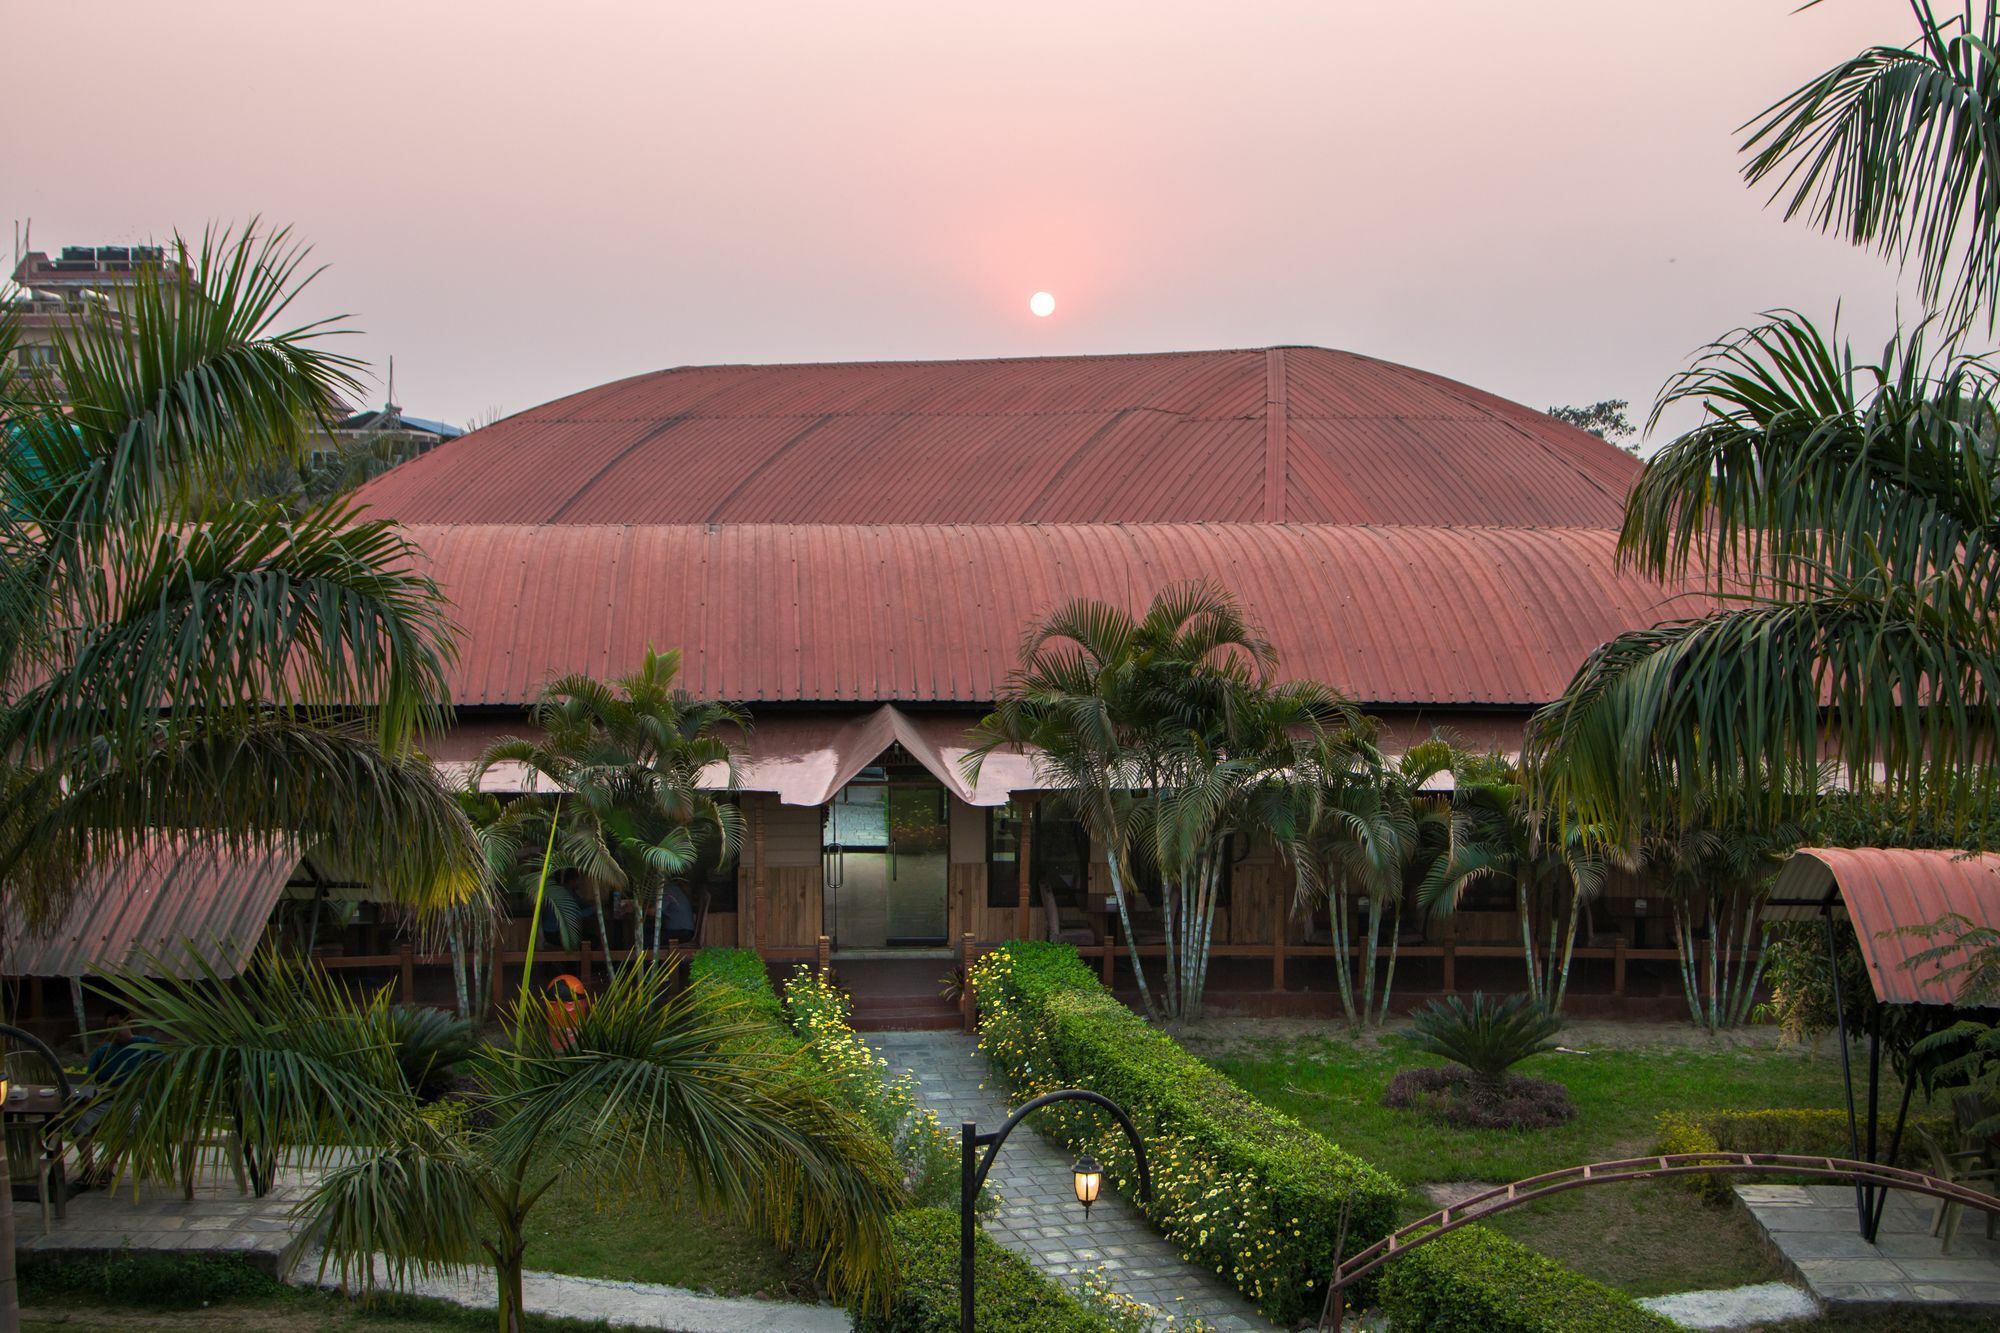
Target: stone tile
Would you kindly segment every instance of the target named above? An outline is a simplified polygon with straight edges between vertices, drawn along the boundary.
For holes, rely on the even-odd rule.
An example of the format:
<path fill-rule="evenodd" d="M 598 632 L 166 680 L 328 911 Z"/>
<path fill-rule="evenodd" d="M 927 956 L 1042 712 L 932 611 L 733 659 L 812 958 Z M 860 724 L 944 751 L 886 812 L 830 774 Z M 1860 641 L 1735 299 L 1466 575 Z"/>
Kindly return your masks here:
<path fill-rule="evenodd" d="M 1811 1283 L 1820 1281 L 1844 1283 L 1900 1282 L 1905 1275 L 1897 1263 L 1879 1259 L 1802 1259 L 1795 1261 L 1795 1266 Z"/>

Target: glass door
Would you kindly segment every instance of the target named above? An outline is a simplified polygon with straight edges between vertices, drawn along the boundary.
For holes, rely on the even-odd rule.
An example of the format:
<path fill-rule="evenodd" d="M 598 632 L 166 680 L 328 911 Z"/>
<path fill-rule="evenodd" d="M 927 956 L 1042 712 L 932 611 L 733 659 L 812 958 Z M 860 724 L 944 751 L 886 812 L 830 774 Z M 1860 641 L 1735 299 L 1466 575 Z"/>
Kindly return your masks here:
<path fill-rule="evenodd" d="M 867 770 L 840 791 L 826 809 L 823 830 L 823 928 L 837 950 L 941 946 L 945 943 L 948 864 L 948 803 L 944 788 L 920 769 L 911 777 L 892 766 Z"/>

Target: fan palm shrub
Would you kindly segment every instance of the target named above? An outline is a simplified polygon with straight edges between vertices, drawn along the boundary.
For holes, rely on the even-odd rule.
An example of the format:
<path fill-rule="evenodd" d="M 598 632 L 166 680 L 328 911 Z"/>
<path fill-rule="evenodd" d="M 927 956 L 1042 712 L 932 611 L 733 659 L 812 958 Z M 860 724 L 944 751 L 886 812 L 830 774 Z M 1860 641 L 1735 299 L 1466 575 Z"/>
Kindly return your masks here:
<path fill-rule="evenodd" d="M 1498 1091 L 1512 1068 L 1528 1057 L 1555 1049 L 1555 1037 L 1562 1027 L 1561 1019 L 1524 994 L 1493 998 L 1476 991 L 1469 1004 L 1456 994 L 1433 1000 L 1412 1014 L 1407 1040 L 1419 1050 L 1440 1056 L 1464 1068 L 1484 1086 Z"/>
<path fill-rule="evenodd" d="M 819 1274 L 837 1297 L 865 1309 L 887 1299 L 890 1213 L 904 1201 L 899 1169 L 883 1140 L 826 1093 L 823 1077 L 797 1054 L 768 1042 L 769 1026 L 712 983 L 676 984 L 677 963 L 635 958 L 610 982 L 558 1050 L 537 1007 L 525 1001 L 514 1012 L 512 1044 L 479 1046 L 466 1062 L 468 1115 L 427 1117 L 396 1059 L 399 1022 L 384 993 L 355 998 L 312 965 L 265 958 L 232 987 L 206 976 L 188 981 L 121 974 L 105 982 L 106 991 L 161 1037 L 161 1054 L 97 1095 L 99 1149 L 139 1173 L 191 1171 L 197 1151 L 187 1126 L 234 1122 L 266 1164 L 283 1155 L 323 1173 L 298 1210 L 343 1278 L 372 1284 L 374 1256 L 382 1256 L 392 1281 L 464 1268 L 482 1257 L 496 1269 L 501 1333 L 520 1331 L 529 1217 L 551 1189 L 584 1180 L 595 1189 L 643 1191 L 671 1184 L 783 1244 L 798 1244 L 819 1257 Z"/>

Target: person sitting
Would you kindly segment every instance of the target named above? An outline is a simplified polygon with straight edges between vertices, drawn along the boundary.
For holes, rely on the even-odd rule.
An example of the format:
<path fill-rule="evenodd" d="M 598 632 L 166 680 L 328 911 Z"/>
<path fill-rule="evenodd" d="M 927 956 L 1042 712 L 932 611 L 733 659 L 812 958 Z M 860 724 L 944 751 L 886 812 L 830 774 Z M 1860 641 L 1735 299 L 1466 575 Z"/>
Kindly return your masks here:
<path fill-rule="evenodd" d="M 661 933 L 663 938 L 672 943 L 686 943 L 693 940 L 696 929 L 695 913 L 684 886 L 677 882 L 672 882 L 666 887 L 661 903 Z"/>
<path fill-rule="evenodd" d="M 86 1065 L 86 1078 L 91 1084 L 100 1088 L 117 1087 L 146 1062 L 160 1054 L 159 1042 L 152 1035 L 133 1032 L 131 1013 L 122 1009 L 114 1009 L 107 1017 L 106 1039 L 89 1053 Z"/>

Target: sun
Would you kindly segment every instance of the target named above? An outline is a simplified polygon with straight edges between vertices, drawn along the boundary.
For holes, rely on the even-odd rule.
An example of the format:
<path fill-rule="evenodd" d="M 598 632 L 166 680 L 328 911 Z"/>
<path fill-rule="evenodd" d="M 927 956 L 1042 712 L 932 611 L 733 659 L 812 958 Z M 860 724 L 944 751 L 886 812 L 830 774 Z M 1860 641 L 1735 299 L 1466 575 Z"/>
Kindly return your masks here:
<path fill-rule="evenodd" d="M 1046 318 L 1052 314 L 1055 308 L 1055 299 L 1052 294 L 1046 291 L 1037 291 L 1029 299 L 1028 305 L 1031 313 L 1038 317 Z"/>

